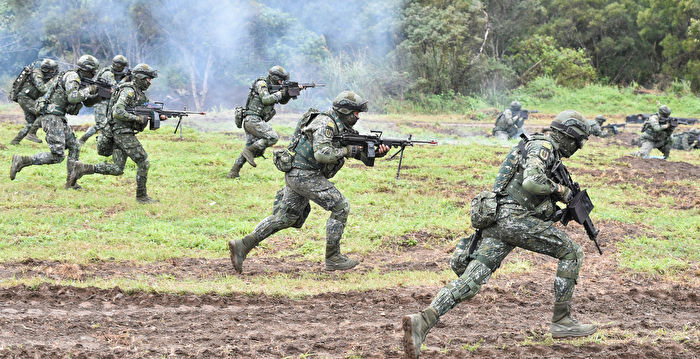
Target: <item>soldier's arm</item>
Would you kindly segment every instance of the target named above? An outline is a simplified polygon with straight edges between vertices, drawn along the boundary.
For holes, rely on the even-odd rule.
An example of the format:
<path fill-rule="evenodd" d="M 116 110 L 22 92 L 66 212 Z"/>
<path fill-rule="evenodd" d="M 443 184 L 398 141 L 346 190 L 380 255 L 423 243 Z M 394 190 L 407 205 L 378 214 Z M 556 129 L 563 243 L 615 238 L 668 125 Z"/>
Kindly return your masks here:
<path fill-rule="evenodd" d="M 337 162 L 346 155 L 346 147 L 333 147 L 332 140 L 333 135 L 336 131 L 334 121 L 326 118 L 317 118 L 311 123 L 310 130 L 313 134 L 313 145 L 314 157 L 320 164 L 333 164 Z"/>
<path fill-rule="evenodd" d="M 33 86 L 37 88 L 40 93 L 43 94 L 47 92 L 50 87 L 53 83 L 52 81 L 48 81 L 44 82 L 44 78 L 42 73 L 39 71 L 32 71 L 30 75 L 30 80 Z"/>
<path fill-rule="evenodd" d="M 553 154 L 551 146 L 548 142 L 533 142 L 528 142 L 526 161 L 523 176 L 523 181 L 522 186 L 524 190 L 536 195 L 549 195 L 559 191 L 559 185 L 547 177 L 548 168 L 553 161 Z"/>
<path fill-rule="evenodd" d="M 658 132 L 666 130 L 670 125 L 669 121 L 663 125 L 662 126 L 659 122 L 658 117 L 654 116 L 653 116 L 649 119 L 649 123 L 654 132 Z"/>
<path fill-rule="evenodd" d="M 99 80 L 100 80 L 112 86 L 118 85 L 117 84 L 117 82 L 115 78 L 113 73 L 110 71 L 105 71 L 100 75 Z"/>
<path fill-rule="evenodd" d="M 283 97 L 282 91 L 278 91 L 274 93 L 270 94 L 267 85 L 265 81 L 259 81 L 255 83 L 256 91 L 260 96 L 262 103 L 265 105 L 269 105 L 277 103 L 281 101 Z"/>
<path fill-rule="evenodd" d="M 74 72 L 68 72 L 64 77 L 66 94 L 68 102 L 72 104 L 76 104 L 91 98 L 90 89 L 91 88 L 87 87 L 80 89 L 80 78 L 78 74 Z"/>
<path fill-rule="evenodd" d="M 112 114 L 114 118 L 126 122 L 141 122 L 142 120 L 140 116 L 136 115 L 130 113 L 126 110 L 130 102 L 134 100 L 136 96 L 135 91 L 131 88 L 125 87 L 121 92 L 118 98 L 113 107 Z"/>

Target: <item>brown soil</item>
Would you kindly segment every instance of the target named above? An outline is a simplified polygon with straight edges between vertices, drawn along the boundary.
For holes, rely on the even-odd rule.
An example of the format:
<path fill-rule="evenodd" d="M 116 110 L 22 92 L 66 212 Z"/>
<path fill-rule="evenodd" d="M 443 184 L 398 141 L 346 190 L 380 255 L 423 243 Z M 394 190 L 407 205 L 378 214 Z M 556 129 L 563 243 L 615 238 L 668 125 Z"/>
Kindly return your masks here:
<path fill-rule="evenodd" d="M 323 357 L 339 358 L 354 354 L 369 358 L 400 358 L 401 318 L 428 305 L 440 286 L 398 288 L 375 291 L 323 294 L 298 300 L 260 295 L 180 295 L 142 292 L 126 293 L 117 287 L 110 290 L 42 285 L 35 289 L 22 286 L 0 289 L 0 357 L 41 357 L 112 358 L 171 357 L 214 358 L 222 357 L 275 358 L 313 353 Z M 648 229 L 619 223 L 602 222 L 600 241 L 605 255 L 598 255 L 580 227 L 568 228 L 572 238 L 584 245 L 587 255 L 574 299 L 574 311 L 581 319 L 593 321 L 605 332 L 606 341 L 576 345 L 564 339 L 545 344 L 552 303 L 551 284 L 557 262 L 547 257 L 516 249 L 505 261 L 528 261 L 534 269 L 529 273 L 495 275 L 474 300 L 461 304 L 444 316 L 428 336 L 422 358 L 500 357 L 525 358 L 554 357 L 589 358 L 695 358 L 700 349 L 697 331 L 700 320 L 697 276 L 675 283 L 622 272 L 618 269 L 613 243 L 631 235 L 647 233 Z M 82 280 L 90 278 L 120 278 L 138 275 L 155 278 L 168 275 L 178 279 L 211 279 L 232 274 L 228 258 L 210 259 L 183 258 L 147 264 L 98 262 L 82 265 L 33 260 L 0 264 L 0 279 L 31 277 Z M 445 271 L 455 236 L 448 238 L 421 231 L 388 242 L 387 250 L 367 255 L 356 271 L 377 269 L 383 272 L 406 270 Z M 245 265 L 244 280 L 283 273 L 292 277 L 312 273 L 326 273 L 328 280 L 340 279 L 341 274 L 323 272 L 321 264 L 290 257 L 270 258 L 272 252 L 254 251 Z M 482 343 L 472 354 L 465 346 Z M 415 239 L 420 245 L 405 245 L 407 239 Z M 273 238 L 274 242 L 285 243 L 285 239 Z"/>

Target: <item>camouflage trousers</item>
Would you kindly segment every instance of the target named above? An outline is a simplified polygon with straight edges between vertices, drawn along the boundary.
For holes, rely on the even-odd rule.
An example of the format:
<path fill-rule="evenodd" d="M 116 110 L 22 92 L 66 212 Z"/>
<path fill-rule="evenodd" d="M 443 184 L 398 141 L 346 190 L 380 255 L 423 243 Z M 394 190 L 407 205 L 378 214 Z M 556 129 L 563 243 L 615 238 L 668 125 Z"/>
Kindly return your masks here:
<path fill-rule="evenodd" d="M 81 138 L 84 142 L 91 137 L 108 125 L 107 111 L 108 101 L 103 101 L 98 103 L 93 106 L 94 112 L 95 125 L 92 125 Z"/>
<path fill-rule="evenodd" d="M 474 297 L 507 255 L 516 247 L 522 248 L 559 259 L 558 268 L 554 282 L 554 296 L 556 302 L 563 302 L 571 299 L 583 259 L 583 252 L 580 246 L 569 238 L 567 234 L 553 227 L 551 221 L 544 221 L 533 216 L 527 210 L 516 204 L 499 204 L 498 211 L 498 218 L 495 224 L 482 230 L 482 239 L 474 253 L 469 256 L 469 263 L 461 276 L 451 282 L 440 291 L 431 304 L 437 311 L 440 316 L 444 314 L 458 303 Z"/>
<path fill-rule="evenodd" d="M 20 130 L 16 138 L 22 140 L 28 133 L 35 133 L 41 126 L 41 121 L 36 121 L 37 117 L 36 108 L 36 100 L 30 98 L 26 96 L 18 95 L 17 102 L 23 110 L 27 124 Z"/>
<path fill-rule="evenodd" d="M 654 141 L 643 138 L 641 140 L 641 147 L 637 155 L 643 158 L 648 158 L 651 151 L 655 148 L 660 150 L 665 158 L 669 158 L 672 142 L 670 141 Z"/>
<path fill-rule="evenodd" d="M 272 214 L 259 223 L 251 234 L 254 238 L 256 244 L 280 230 L 292 227 L 301 228 L 309 213 L 310 209 L 309 201 L 312 201 L 331 213 L 326 223 L 326 259 L 339 252 L 339 244 L 343 234 L 349 212 L 349 203 L 336 187 L 318 171 L 293 169 L 285 175 L 286 186 L 277 193 Z"/>
<path fill-rule="evenodd" d="M 246 148 L 249 148 L 256 158 L 264 155 L 265 149 L 275 144 L 279 139 L 279 135 L 274 131 L 270 125 L 259 117 L 252 115 L 248 115 L 243 120 L 243 127 L 246 134 Z M 242 154 L 241 154 L 235 162 L 237 166 L 242 166 L 246 161 Z"/>
<path fill-rule="evenodd" d="M 122 133 L 114 133 L 110 130 L 105 130 L 98 139 L 98 143 L 105 143 L 110 142 L 112 145 L 112 162 L 103 162 L 95 165 L 95 173 L 118 176 L 123 174 L 127 158 L 131 158 L 137 165 L 137 180 L 140 178 L 146 179 L 150 165 L 147 154 L 141 143 L 136 137 L 133 131 L 127 132 L 129 130 L 121 130 Z"/>
<path fill-rule="evenodd" d="M 513 127 L 514 128 L 510 130 L 496 127 L 495 129 L 494 127 L 493 133 L 494 137 L 505 140 L 516 138 L 522 133 L 522 129 Z"/>
<path fill-rule="evenodd" d="M 73 163 L 79 159 L 80 149 L 80 145 L 72 129 L 67 123 L 66 117 L 54 115 L 45 115 L 40 117 L 35 121 L 40 121 L 46 134 L 46 141 L 49 146 L 50 152 L 44 152 L 32 156 L 32 165 L 38 165 L 53 164 L 62 162 L 65 157 L 65 150 L 68 150 L 67 170 L 69 174 Z"/>

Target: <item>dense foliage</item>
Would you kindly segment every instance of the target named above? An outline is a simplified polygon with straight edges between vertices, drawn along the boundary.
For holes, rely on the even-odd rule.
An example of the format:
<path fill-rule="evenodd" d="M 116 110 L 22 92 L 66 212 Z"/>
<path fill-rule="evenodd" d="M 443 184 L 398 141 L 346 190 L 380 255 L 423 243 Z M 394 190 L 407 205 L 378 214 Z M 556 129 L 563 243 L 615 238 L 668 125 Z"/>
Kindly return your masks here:
<path fill-rule="evenodd" d="M 185 5 L 176 0 L 5 0 L 0 2 L 0 75 L 6 85 L 22 67 L 38 58 L 51 57 L 72 64 L 80 54 L 91 53 L 107 64 L 114 54 L 125 54 L 133 63 L 148 62 L 159 68 L 162 76 L 153 90 L 174 101 L 201 108 L 228 106 L 242 101 L 249 83 L 273 64 L 288 66 L 295 78 L 321 80 L 329 85 L 325 92 L 316 92 L 317 99 L 325 99 L 345 88 L 353 88 L 374 99 L 379 107 L 396 100 L 418 101 L 430 96 L 471 95 L 502 103 L 509 91 L 545 75 L 560 86 L 575 87 L 595 83 L 666 88 L 670 86 L 689 87 L 693 92 L 700 90 L 700 2 L 696 0 L 409 0 L 344 1 L 204 0 Z"/>

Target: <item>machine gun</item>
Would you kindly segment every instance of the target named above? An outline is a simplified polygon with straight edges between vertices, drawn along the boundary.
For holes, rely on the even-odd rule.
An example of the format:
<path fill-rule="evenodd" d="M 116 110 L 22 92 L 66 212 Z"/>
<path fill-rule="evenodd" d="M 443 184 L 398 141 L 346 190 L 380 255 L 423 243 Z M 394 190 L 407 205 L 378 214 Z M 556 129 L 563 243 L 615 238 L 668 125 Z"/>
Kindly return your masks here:
<path fill-rule="evenodd" d="M 688 118 L 672 117 L 667 118 L 673 128 L 680 124 L 687 125 L 692 125 L 700 121 L 696 118 Z M 634 115 L 630 115 L 626 116 L 626 123 L 643 123 L 653 114 L 636 114 Z M 666 123 L 664 120 L 662 124 Z"/>
<path fill-rule="evenodd" d="M 140 116 L 149 116 L 149 130 L 156 130 L 160 128 L 161 116 L 165 116 L 167 119 L 177 117 L 178 121 L 174 133 L 175 134 L 181 126 L 182 118 L 191 115 L 206 115 L 206 112 L 191 112 L 186 110 L 186 108 L 182 111 L 164 109 L 164 102 L 155 102 L 151 103 L 146 103 L 142 105 L 131 108 L 127 108 L 126 111 L 132 114 Z"/>
<path fill-rule="evenodd" d="M 371 130 L 372 135 L 365 135 L 350 133 L 343 133 L 333 137 L 333 141 L 338 143 L 343 146 L 352 145 L 361 146 L 363 151 L 361 157 L 362 162 L 368 166 L 373 166 L 376 155 L 377 148 L 381 145 L 385 145 L 389 147 L 397 147 L 401 149 L 388 158 L 388 160 L 394 159 L 398 155 L 400 155 L 396 178 L 399 178 L 404 151 L 407 146 L 412 146 L 415 144 L 437 144 L 437 140 L 412 140 L 412 135 L 409 135 L 407 139 L 400 139 L 382 138 L 382 131 Z"/>
<path fill-rule="evenodd" d="M 619 132 L 618 128 L 623 128 L 627 125 L 623 123 L 621 124 L 612 123 L 614 124 L 610 124 L 601 126 L 601 129 L 610 129 L 613 133 L 614 134 L 618 134 Z"/>
<path fill-rule="evenodd" d="M 529 118 L 529 114 L 532 113 L 539 113 L 539 111 L 537 110 L 531 110 L 523 109 L 519 111 L 519 119 L 516 123 L 517 128 L 521 128 L 526 120 Z"/>
<path fill-rule="evenodd" d="M 573 181 L 567 168 L 559 161 L 555 166 L 553 170 L 555 181 L 561 185 L 568 187 L 572 192 L 572 198 L 567 205 L 561 214 L 561 223 L 567 225 L 572 219 L 583 226 L 590 240 L 594 242 L 596 247 L 602 256 L 602 251 L 597 241 L 598 232 L 589 216 L 594 207 L 586 190 L 581 191 L 579 184 Z"/>
<path fill-rule="evenodd" d="M 295 81 L 291 81 L 285 80 L 287 81 L 283 81 L 281 85 L 271 85 L 270 88 L 273 91 L 279 91 L 285 88 L 287 96 L 291 98 L 296 98 L 300 95 L 300 91 L 308 88 L 325 87 L 325 84 L 317 84 L 313 82 L 307 83 L 300 83 Z"/>

